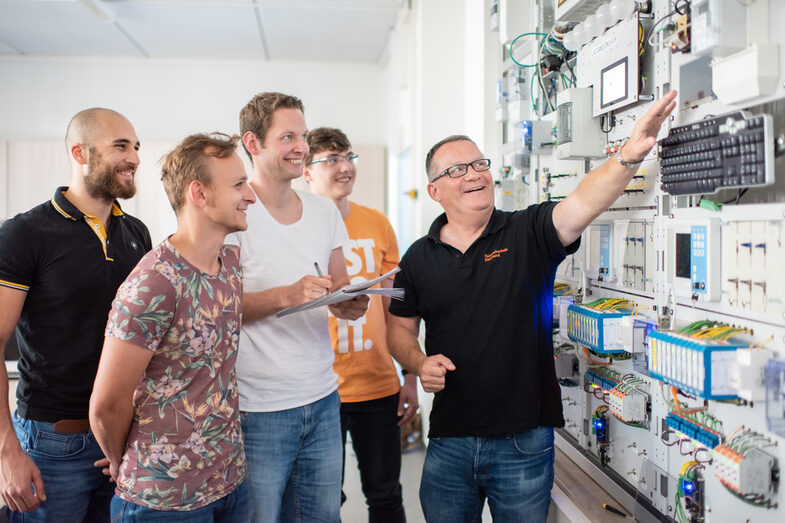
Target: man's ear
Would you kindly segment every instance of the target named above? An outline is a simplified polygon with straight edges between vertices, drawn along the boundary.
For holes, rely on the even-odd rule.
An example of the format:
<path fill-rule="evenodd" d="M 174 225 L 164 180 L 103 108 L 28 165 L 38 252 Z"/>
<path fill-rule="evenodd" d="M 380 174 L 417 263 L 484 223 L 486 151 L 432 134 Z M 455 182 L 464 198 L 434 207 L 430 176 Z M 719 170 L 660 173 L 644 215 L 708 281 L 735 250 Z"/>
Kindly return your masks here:
<path fill-rule="evenodd" d="M 77 143 L 71 146 L 70 151 L 71 157 L 78 163 L 84 165 L 88 164 L 87 145 Z"/>
<path fill-rule="evenodd" d="M 313 178 L 311 175 L 309 167 L 305 167 L 303 173 L 303 178 L 307 183 L 311 182 Z"/>
<path fill-rule="evenodd" d="M 441 196 L 440 192 L 437 186 L 433 183 L 428 183 L 426 188 L 428 193 L 432 200 L 437 201 L 435 202 L 440 202 Z"/>
<path fill-rule="evenodd" d="M 242 137 L 242 141 L 247 151 L 253 156 L 258 155 L 262 146 L 254 132 L 248 130 Z"/>
<path fill-rule="evenodd" d="M 205 192 L 205 187 L 203 183 L 197 180 L 192 180 L 189 184 L 186 190 L 186 197 L 198 208 L 204 208 L 207 204 L 207 196 Z"/>

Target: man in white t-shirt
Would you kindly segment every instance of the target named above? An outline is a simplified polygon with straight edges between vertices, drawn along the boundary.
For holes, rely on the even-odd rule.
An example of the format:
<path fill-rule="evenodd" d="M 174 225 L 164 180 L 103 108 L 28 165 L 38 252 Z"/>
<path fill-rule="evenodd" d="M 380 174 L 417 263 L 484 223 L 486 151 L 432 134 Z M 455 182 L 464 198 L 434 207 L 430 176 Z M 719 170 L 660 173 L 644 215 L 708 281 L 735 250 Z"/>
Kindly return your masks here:
<path fill-rule="evenodd" d="M 225 243 L 237 246 L 244 276 L 243 316 L 237 372 L 249 482 L 255 522 L 295 521 L 293 520 L 339 522 L 342 455 L 337 378 L 332 369 L 334 358 L 328 326 L 328 310 L 323 307 L 275 318 L 276 312 L 314 299 L 349 282 L 341 246 L 349 240 L 341 215 L 330 199 L 292 189 L 291 181 L 301 176 L 308 149 L 302 101 L 295 97 L 277 93 L 263 93 L 254 97 L 240 112 L 240 126 L 243 143 L 251 159 L 254 171 L 250 183 L 260 201 L 247 209 L 248 231 L 229 235 Z M 354 320 L 364 315 L 369 299 L 365 296 L 330 307 L 337 317 Z"/>

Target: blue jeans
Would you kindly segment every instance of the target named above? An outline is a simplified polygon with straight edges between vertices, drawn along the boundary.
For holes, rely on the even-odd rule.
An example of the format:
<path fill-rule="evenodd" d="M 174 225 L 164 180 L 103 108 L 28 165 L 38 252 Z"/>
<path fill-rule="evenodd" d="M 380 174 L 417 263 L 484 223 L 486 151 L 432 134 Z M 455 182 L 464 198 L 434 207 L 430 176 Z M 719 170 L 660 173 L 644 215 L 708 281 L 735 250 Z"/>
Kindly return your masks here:
<path fill-rule="evenodd" d="M 420 500 L 426 520 L 430 523 L 480 523 L 486 496 L 494 522 L 545 522 L 547 518 L 553 481 L 554 442 L 553 429 L 542 427 L 525 432 L 497 437 L 450 437 L 430 439 L 425 460 L 420 490 Z"/>
<path fill-rule="evenodd" d="M 345 452 L 347 430 L 351 435 L 352 445 L 356 455 L 361 478 L 362 490 L 368 506 L 369 523 L 401 523 L 406 521 L 402 500 L 401 487 L 399 480 L 401 464 L 401 436 L 397 412 L 399 393 L 394 395 L 373 400 L 341 404 L 341 424 L 343 443 Z M 346 500 L 342 491 L 341 500 Z"/>
<path fill-rule="evenodd" d="M 20 418 L 14 413 L 12 421 L 22 448 L 40 470 L 47 499 L 36 511 L 27 513 L 7 511 L 10 522 L 26 522 L 53 521 L 66 523 L 87 521 L 91 522 L 109 522 L 109 507 L 115 486 L 93 463 L 105 457 L 92 433 L 81 433 L 65 434 L 55 431 L 53 424 Z"/>
<path fill-rule="evenodd" d="M 337 391 L 321 399 L 305 406 L 274 412 L 242 412 L 241 417 L 248 471 L 248 483 L 250 488 L 254 522 L 273 523 L 295 521 L 337 523 L 340 519 L 340 508 L 342 449 L 339 412 L 340 402 Z"/>
<path fill-rule="evenodd" d="M 155 522 L 170 523 L 178 522 L 197 523 L 244 523 L 250 521 L 251 511 L 247 482 L 243 482 L 230 494 L 206 506 L 190 511 L 168 511 L 152 509 L 145 506 L 126 501 L 116 496 L 111 500 L 111 507 L 112 523 L 140 523 Z"/>

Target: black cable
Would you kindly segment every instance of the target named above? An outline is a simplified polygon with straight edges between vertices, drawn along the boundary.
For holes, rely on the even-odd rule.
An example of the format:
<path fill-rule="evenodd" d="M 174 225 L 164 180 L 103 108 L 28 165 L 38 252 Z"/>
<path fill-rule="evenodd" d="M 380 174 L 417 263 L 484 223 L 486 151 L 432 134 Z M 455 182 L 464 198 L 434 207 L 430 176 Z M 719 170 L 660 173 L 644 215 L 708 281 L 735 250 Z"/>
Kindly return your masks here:
<path fill-rule="evenodd" d="M 740 189 L 736 197 L 730 199 L 726 201 L 720 202 L 723 204 L 732 204 L 738 205 L 741 197 L 748 191 L 748 188 L 743 188 L 745 189 Z"/>
<path fill-rule="evenodd" d="M 615 127 L 615 117 L 612 111 L 606 115 L 601 116 L 601 131 L 606 134 L 609 134 Z M 605 128 L 605 124 L 606 120 L 609 123 L 607 130 Z"/>
<path fill-rule="evenodd" d="M 568 60 L 566 55 L 569 53 L 565 52 L 565 56 L 563 58 L 563 62 L 567 67 L 571 74 L 572 80 L 572 84 L 576 86 L 577 86 L 577 78 L 572 67 L 569 64 L 569 60 Z"/>
<path fill-rule="evenodd" d="M 689 11 L 691 3 L 689 0 L 677 0 L 674 4 L 674 11 L 680 15 L 684 15 L 689 13 Z M 687 4 L 682 8 L 679 7 L 680 3 L 682 3 Z"/>

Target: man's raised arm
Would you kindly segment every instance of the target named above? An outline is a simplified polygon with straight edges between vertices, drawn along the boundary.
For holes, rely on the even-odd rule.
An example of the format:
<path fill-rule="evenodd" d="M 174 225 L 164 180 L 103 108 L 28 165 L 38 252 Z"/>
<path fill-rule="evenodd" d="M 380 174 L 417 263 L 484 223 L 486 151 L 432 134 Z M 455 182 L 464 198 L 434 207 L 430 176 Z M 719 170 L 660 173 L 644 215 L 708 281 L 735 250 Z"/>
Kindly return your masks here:
<path fill-rule="evenodd" d="M 553 211 L 553 222 L 562 244 L 566 246 L 577 240 L 588 225 L 609 207 L 621 195 L 636 171 L 638 166 L 629 168 L 622 166 L 615 155 L 588 173 L 572 193 L 556 205 Z M 656 143 L 656 138 L 662 124 L 669 116 L 675 106 L 676 91 L 671 91 L 654 104 L 648 112 L 638 120 L 628 140 L 620 151 L 625 162 L 638 163 L 646 156 Z"/>

